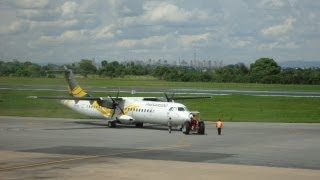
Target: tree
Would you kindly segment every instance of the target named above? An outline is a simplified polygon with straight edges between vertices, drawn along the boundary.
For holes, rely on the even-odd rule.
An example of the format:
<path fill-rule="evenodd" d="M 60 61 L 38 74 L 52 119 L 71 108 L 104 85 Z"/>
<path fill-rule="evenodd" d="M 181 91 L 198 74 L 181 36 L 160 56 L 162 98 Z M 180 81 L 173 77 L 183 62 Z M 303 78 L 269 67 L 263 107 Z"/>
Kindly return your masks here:
<path fill-rule="evenodd" d="M 268 76 L 277 77 L 273 75 L 277 75 L 281 72 L 281 68 L 273 59 L 267 58 L 261 58 L 257 60 L 252 64 L 250 66 L 250 81 L 252 82 L 256 82 L 263 83 L 264 78 L 265 79 L 267 79 L 268 83 L 271 83 L 273 78 L 269 78 Z M 271 82 L 270 81 L 271 79 Z"/>
<path fill-rule="evenodd" d="M 94 65 L 92 60 L 82 59 L 79 64 L 81 72 L 86 78 L 89 73 L 90 73 L 94 74 L 97 70 L 96 66 Z"/>
<path fill-rule="evenodd" d="M 108 61 L 104 60 L 101 62 L 102 67 L 106 67 L 108 63 Z"/>

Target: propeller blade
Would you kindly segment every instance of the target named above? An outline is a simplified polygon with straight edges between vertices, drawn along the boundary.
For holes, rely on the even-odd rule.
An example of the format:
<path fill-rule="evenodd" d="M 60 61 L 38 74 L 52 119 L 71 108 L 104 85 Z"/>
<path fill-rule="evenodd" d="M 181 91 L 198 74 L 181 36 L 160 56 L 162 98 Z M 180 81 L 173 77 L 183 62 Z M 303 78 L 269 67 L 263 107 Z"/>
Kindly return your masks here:
<path fill-rule="evenodd" d="M 116 99 L 118 99 L 119 98 L 120 88 L 118 88 L 118 91 L 116 97 L 117 98 L 113 99 L 115 98 L 110 97 L 112 101 L 113 104 L 112 105 L 113 112 L 111 117 L 112 119 L 114 115 L 117 108 L 119 108 L 121 111 L 123 115 L 124 113 L 123 109 L 119 106 L 119 103 L 115 100 Z"/>
<path fill-rule="evenodd" d="M 175 94 L 174 92 L 171 97 L 171 101 L 172 100 Z"/>
<path fill-rule="evenodd" d="M 111 118 L 112 119 L 115 113 L 115 110 L 117 109 L 113 109 L 113 112 Z"/>
<path fill-rule="evenodd" d="M 170 102 L 170 100 L 166 92 L 165 94 L 164 92 L 167 102 Z"/>
<path fill-rule="evenodd" d="M 117 98 L 119 97 L 120 88 L 118 88 L 116 99 Z"/>
<path fill-rule="evenodd" d="M 118 107 L 121 111 L 123 115 L 124 113 L 123 109 L 119 106 Z"/>
<path fill-rule="evenodd" d="M 172 102 L 173 100 L 173 96 L 174 98 L 175 93 L 172 94 L 170 98 L 168 97 L 167 93 L 164 93 L 166 98 L 167 102 Z"/>

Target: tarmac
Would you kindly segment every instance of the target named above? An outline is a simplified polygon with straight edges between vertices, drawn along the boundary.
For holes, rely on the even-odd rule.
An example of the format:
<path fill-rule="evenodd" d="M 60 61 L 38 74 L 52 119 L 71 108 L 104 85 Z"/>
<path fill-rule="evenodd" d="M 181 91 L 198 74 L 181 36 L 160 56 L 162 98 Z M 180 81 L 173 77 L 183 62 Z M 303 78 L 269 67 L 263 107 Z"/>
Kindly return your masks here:
<path fill-rule="evenodd" d="M 65 119 L 57 118 L 9 117 L 0 115 L 0 179 L 146 179 L 250 179 L 320 179 L 320 124 L 255 123 L 240 123 L 224 122 L 224 128 L 221 136 L 218 137 L 214 124 L 206 121 L 206 135 L 199 135 L 195 134 L 185 135 L 180 131 L 174 130 L 170 135 L 165 126 L 146 124 L 144 128 L 138 128 L 122 125 L 115 128 L 107 128 L 104 120 Z"/>

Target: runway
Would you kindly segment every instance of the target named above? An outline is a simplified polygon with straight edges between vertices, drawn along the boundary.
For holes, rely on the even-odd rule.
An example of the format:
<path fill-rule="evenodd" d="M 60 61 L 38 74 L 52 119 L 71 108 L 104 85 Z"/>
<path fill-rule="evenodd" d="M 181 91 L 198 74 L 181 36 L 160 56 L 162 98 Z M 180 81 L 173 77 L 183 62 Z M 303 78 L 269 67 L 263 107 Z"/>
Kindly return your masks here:
<path fill-rule="evenodd" d="M 104 120 L 89 120 L 48 118 L 12 117 L 0 116 L 0 179 L 19 179 L 52 178 L 57 179 L 68 178 L 86 179 L 90 178 L 113 179 L 160 179 L 166 178 L 171 179 L 176 178 L 191 179 L 195 178 L 202 179 L 209 179 L 219 176 L 223 179 L 242 176 L 248 179 L 268 179 L 273 176 L 277 179 L 320 179 L 320 125 L 316 124 L 253 123 L 235 123 L 225 122 L 222 136 L 217 135 L 214 124 L 206 122 L 206 135 L 185 135 L 176 130 L 169 134 L 166 127 L 155 125 L 147 125 L 142 129 L 129 126 L 119 126 L 115 128 L 106 128 Z"/>

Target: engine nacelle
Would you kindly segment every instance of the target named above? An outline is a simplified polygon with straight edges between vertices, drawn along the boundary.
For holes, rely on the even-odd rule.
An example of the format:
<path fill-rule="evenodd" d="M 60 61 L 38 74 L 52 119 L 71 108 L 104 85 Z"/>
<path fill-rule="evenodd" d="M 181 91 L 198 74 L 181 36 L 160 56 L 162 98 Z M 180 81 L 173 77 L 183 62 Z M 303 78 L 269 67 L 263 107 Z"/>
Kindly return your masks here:
<path fill-rule="evenodd" d="M 103 107 L 108 107 L 106 108 L 114 109 L 114 103 L 112 99 L 113 98 L 107 97 L 106 98 L 102 98 L 102 99 L 98 101 L 98 104 Z"/>
<path fill-rule="evenodd" d="M 131 124 L 135 123 L 135 119 L 133 117 L 126 115 L 122 115 L 118 117 L 117 120 L 122 124 Z"/>

